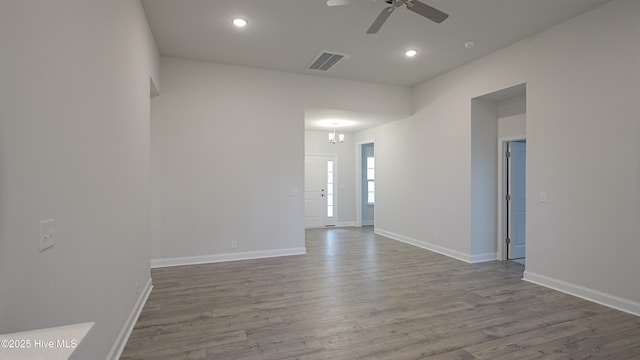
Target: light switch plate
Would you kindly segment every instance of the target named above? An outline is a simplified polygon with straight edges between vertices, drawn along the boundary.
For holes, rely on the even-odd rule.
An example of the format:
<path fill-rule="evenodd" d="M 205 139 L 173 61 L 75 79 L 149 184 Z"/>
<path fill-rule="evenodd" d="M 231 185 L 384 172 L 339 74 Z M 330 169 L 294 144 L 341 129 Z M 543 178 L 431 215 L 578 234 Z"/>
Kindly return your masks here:
<path fill-rule="evenodd" d="M 55 229 L 54 225 L 55 225 L 54 219 L 47 219 L 49 220 L 44 220 L 40 222 L 40 252 L 44 251 L 54 246 L 55 242 Z"/>
<path fill-rule="evenodd" d="M 539 194 L 538 198 L 539 202 L 547 202 L 548 200 L 547 192 L 539 192 Z"/>

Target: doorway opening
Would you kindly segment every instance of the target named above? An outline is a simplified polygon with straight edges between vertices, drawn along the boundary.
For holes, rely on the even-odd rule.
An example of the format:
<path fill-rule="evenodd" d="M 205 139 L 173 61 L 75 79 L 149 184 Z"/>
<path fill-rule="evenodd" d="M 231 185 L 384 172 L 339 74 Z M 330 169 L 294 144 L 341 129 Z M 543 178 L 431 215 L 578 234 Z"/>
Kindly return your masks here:
<path fill-rule="evenodd" d="M 507 184 L 507 172 L 504 143 L 520 141 L 526 139 L 526 84 L 523 83 L 472 99 L 471 106 L 471 262 L 477 262 L 493 260 L 505 260 L 524 257 L 525 211 L 525 202 L 523 197 L 519 203 L 506 204 L 507 194 L 503 192 Z M 521 170 L 522 181 L 524 181 L 526 165 L 523 160 Z M 517 233 L 517 235 L 507 235 L 507 224 L 511 225 L 508 231 Z M 518 213 L 507 211 L 507 204 L 514 212 L 517 206 Z M 524 183 L 521 187 L 524 193 Z M 519 223 L 513 223 L 516 218 Z M 506 241 L 510 241 L 508 247 Z M 517 247 L 514 241 L 518 241 Z"/>
<path fill-rule="evenodd" d="M 502 238 L 504 238 L 504 249 L 503 253 L 504 260 L 513 260 L 524 265 L 524 261 L 526 254 L 526 140 L 523 139 L 502 140 L 502 156 L 503 160 L 502 165 L 503 172 L 502 201 Z"/>
<path fill-rule="evenodd" d="M 376 178 L 375 145 L 373 140 L 362 142 L 357 144 L 357 189 L 356 193 L 357 209 L 357 226 L 375 226 L 375 210 L 376 188 Z"/>
<path fill-rule="evenodd" d="M 527 148 L 526 136 L 526 88 L 522 84 L 520 90 L 498 100 L 496 111 L 498 124 L 497 159 L 498 172 L 497 177 L 497 259 L 504 261 L 509 260 L 525 265 L 526 249 L 526 155 Z"/>

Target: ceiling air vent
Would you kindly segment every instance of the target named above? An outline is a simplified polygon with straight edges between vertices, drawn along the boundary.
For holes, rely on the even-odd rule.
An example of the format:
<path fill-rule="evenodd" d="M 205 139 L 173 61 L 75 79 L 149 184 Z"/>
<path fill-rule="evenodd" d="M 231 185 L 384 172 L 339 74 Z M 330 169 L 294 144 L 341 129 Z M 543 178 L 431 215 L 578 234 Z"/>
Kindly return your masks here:
<path fill-rule="evenodd" d="M 324 51 L 308 66 L 308 69 L 324 71 L 327 71 L 340 61 L 344 59 L 349 57 L 349 55 L 336 53 L 332 52 Z"/>

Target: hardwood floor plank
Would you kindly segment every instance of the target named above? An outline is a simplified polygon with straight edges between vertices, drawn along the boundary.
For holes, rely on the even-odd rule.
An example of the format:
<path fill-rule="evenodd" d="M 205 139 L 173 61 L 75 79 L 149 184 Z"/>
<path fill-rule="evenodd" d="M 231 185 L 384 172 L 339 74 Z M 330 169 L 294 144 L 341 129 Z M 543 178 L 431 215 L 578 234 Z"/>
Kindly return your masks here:
<path fill-rule="evenodd" d="M 619 355 L 615 354 L 623 350 L 633 357 L 640 358 L 639 335 L 640 322 L 636 320 L 624 320 L 611 324 L 599 325 L 595 328 L 589 329 L 576 333 L 571 332 L 566 334 L 550 337 L 544 339 L 536 338 L 532 339 L 534 343 L 527 341 L 520 342 L 521 351 L 508 353 L 501 356 L 494 356 L 490 359 L 502 360 L 511 359 L 536 359 L 544 357 L 545 359 L 586 358 L 592 358 L 599 359 L 607 357 L 614 359 Z M 626 340 L 618 344 L 620 348 L 610 348 L 612 344 L 622 338 Z M 605 352 L 601 351 L 604 346 Z"/>
<path fill-rule="evenodd" d="M 200 330 L 194 331 L 181 331 L 173 333 L 169 333 L 153 337 L 141 338 L 128 343 L 123 353 L 123 356 L 139 356 L 143 353 L 147 353 L 151 356 L 170 355 L 180 353 L 188 352 L 194 349 L 199 349 L 217 346 L 230 343 L 239 342 L 246 340 L 246 334 L 241 331 L 237 331 L 226 333 L 221 333 L 216 330 L 208 330 L 204 331 Z"/>
<path fill-rule="evenodd" d="M 120 359 L 133 360 L 139 360 L 152 358 L 155 360 L 206 360 L 206 349 L 199 349 L 183 352 L 177 353 L 173 353 L 166 355 L 154 355 L 150 358 L 148 354 L 144 355 L 138 355 L 128 356 Z"/>
<path fill-rule="evenodd" d="M 307 255 L 152 269 L 154 287 L 130 337 L 121 358 L 126 360 L 299 359 L 313 360 L 330 359 L 447 359 L 470 360 L 497 359 L 631 359 L 640 357 L 640 318 L 542 287 L 522 281 L 523 265 L 507 262 L 468 264 L 374 234 L 370 228 L 335 228 L 306 231 Z"/>

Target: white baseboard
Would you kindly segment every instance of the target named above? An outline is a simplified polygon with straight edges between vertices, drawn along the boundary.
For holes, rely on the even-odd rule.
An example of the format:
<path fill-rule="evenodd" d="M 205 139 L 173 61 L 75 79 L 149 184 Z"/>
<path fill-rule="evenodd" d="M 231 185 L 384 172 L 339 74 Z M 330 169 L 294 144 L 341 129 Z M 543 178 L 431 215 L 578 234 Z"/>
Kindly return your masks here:
<path fill-rule="evenodd" d="M 369 226 L 374 225 L 374 220 L 368 220 L 366 221 L 362 221 L 362 225 L 365 226 Z"/>
<path fill-rule="evenodd" d="M 532 283 L 556 290 L 571 295 L 596 303 L 640 317 L 640 303 L 613 295 L 585 287 L 560 280 L 543 275 L 538 274 L 525 270 L 523 276 L 523 280 Z"/>
<path fill-rule="evenodd" d="M 151 278 L 149 278 L 135 305 L 126 321 L 108 355 L 106 359 L 118 360 L 121 355 L 138 318 L 148 298 L 153 287 Z"/>
<path fill-rule="evenodd" d="M 498 253 L 494 252 L 492 253 L 472 254 L 470 257 L 470 263 L 478 263 L 492 261 L 498 260 L 497 254 Z"/>
<path fill-rule="evenodd" d="M 375 228 L 374 233 L 399 241 L 425 249 L 431 251 L 444 255 L 469 263 L 476 263 L 495 260 L 497 259 L 497 254 L 495 253 L 480 254 L 472 255 L 454 250 L 431 243 L 415 239 L 378 228 Z"/>
<path fill-rule="evenodd" d="M 343 227 L 355 227 L 356 225 L 357 224 L 353 221 L 349 221 L 345 222 L 337 222 L 336 225 L 332 225 L 316 227 L 305 227 L 305 230 L 314 229 L 325 229 Z"/>
<path fill-rule="evenodd" d="M 151 268 L 155 268 L 177 266 L 203 264 L 221 262 L 244 260 L 265 258 L 306 254 L 306 250 L 305 246 L 300 248 L 295 248 L 268 250 L 247 252 L 226 253 L 222 254 L 215 254 L 174 258 L 156 259 L 151 259 Z"/>

